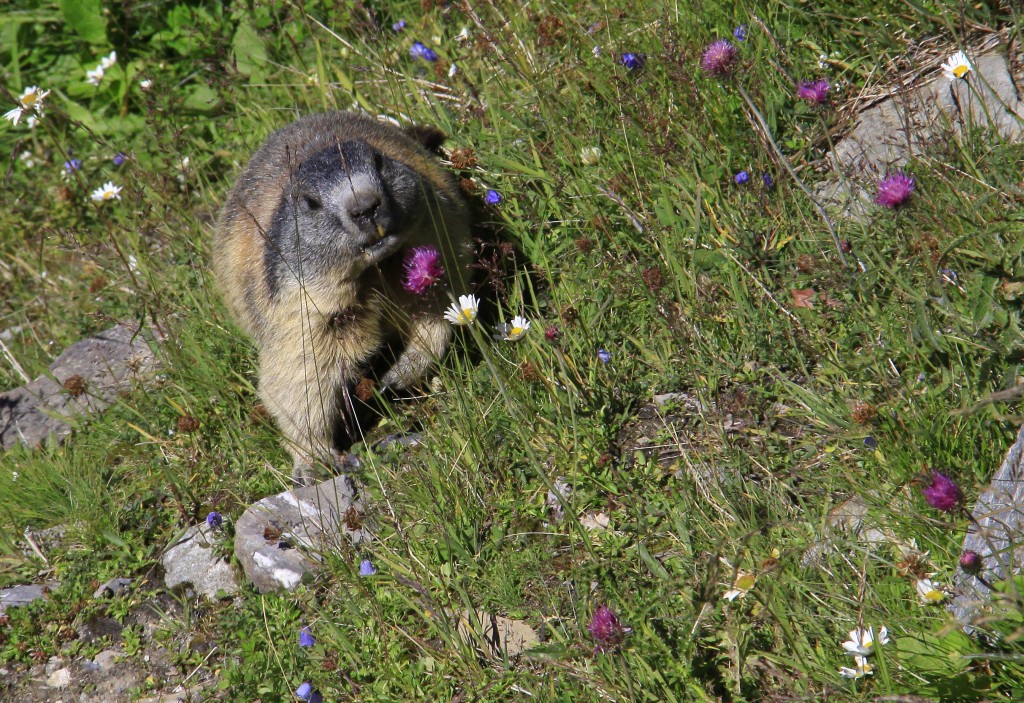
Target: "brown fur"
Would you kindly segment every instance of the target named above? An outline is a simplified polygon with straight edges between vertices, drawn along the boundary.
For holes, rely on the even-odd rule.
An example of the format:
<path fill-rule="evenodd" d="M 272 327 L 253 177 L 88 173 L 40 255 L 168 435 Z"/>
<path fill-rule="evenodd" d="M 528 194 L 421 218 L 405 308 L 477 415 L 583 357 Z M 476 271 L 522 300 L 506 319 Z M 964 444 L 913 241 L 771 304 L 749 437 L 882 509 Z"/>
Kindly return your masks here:
<path fill-rule="evenodd" d="M 453 295 L 466 292 L 469 251 L 468 209 L 455 180 L 412 136 L 393 126 L 362 115 L 335 112 L 307 117 L 273 134 L 252 159 L 230 193 L 218 221 L 214 247 L 214 270 L 229 310 L 257 345 L 260 359 L 259 386 L 262 400 L 277 422 L 295 459 L 295 480 L 308 482 L 313 463 L 331 463 L 333 432 L 346 410 L 348 392 L 373 358 L 389 343 L 400 342 L 405 349 L 380 380 L 386 387 L 405 388 L 418 382 L 446 349 L 452 332 L 441 314 Z M 297 211 L 295 196 L 289 194 L 298 169 L 306 160 L 350 142 L 360 142 L 415 173 L 417 193 L 411 193 L 407 180 L 393 185 L 397 195 L 419 204 L 411 221 L 396 223 L 401 248 L 379 259 L 358 253 L 306 259 L 305 241 L 333 242 L 333 232 L 282 229 L 277 212 L 288 204 Z M 431 244 L 442 253 L 447 286 L 436 286 L 422 296 L 405 291 L 401 285 L 403 253 L 412 246 Z M 296 260 L 270 267 L 278 240 L 296 248 Z M 343 178 L 332 172 L 326 176 L 336 189 L 353 175 L 346 160 Z M 346 242 L 350 233 L 344 230 L 335 239 Z M 352 240 L 366 236 L 353 227 Z M 436 146 L 436 132 L 423 132 L 431 136 L 431 146 Z"/>

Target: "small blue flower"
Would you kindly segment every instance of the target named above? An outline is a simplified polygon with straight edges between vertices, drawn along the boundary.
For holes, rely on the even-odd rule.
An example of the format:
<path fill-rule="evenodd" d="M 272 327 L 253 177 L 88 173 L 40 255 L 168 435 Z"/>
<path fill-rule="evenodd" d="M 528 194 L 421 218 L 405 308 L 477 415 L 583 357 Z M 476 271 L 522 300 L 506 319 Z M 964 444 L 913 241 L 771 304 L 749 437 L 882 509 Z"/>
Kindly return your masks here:
<path fill-rule="evenodd" d="M 646 56 L 643 54 L 639 54 L 628 52 L 621 55 L 619 61 L 621 65 L 632 71 L 638 71 L 644 67 L 646 60 Z"/>
<path fill-rule="evenodd" d="M 127 156 L 123 152 L 119 152 L 113 157 L 112 162 L 115 167 L 119 167 L 123 165 L 127 159 Z"/>
<path fill-rule="evenodd" d="M 491 205 L 495 205 L 501 202 L 502 196 L 496 191 L 492 189 L 489 189 L 486 194 L 484 198 L 485 202 Z"/>
<path fill-rule="evenodd" d="M 400 20 L 392 25 L 392 30 L 395 32 L 399 32 L 405 29 L 406 25 L 406 20 Z"/>
<path fill-rule="evenodd" d="M 377 569 L 373 566 L 371 561 L 369 559 L 365 559 L 360 562 L 359 575 L 363 577 L 373 576 L 377 573 Z"/>
<path fill-rule="evenodd" d="M 742 42 L 746 41 L 748 28 L 745 23 L 738 26 L 733 30 L 733 34 L 737 41 Z"/>
<path fill-rule="evenodd" d="M 608 351 L 604 349 L 599 349 L 597 353 L 600 361 L 604 364 L 608 364 L 612 358 L 612 354 Z"/>
<path fill-rule="evenodd" d="M 734 180 L 737 185 L 744 185 L 748 183 L 750 179 L 749 173 L 745 171 L 741 171 L 734 176 Z"/>
<path fill-rule="evenodd" d="M 299 647 L 311 647 L 315 645 L 315 639 L 312 635 L 308 626 L 300 628 L 299 639 Z"/>
<path fill-rule="evenodd" d="M 309 701 L 313 692 L 311 684 L 308 682 L 304 682 L 296 689 L 295 694 L 298 699 L 304 701 Z"/>
<path fill-rule="evenodd" d="M 211 511 L 206 518 L 206 522 L 209 527 L 214 529 L 222 527 L 223 520 L 222 515 L 215 511 Z"/>
<path fill-rule="evenodd" d="M 67 173 L 71 173 L 76 171 L 80 169 L 81 165 L 81 161 L 77 159 L 70 159 L 64 163 L 64 168 Z"/>
<path fill-rule="evenodd" d="M 863 443 L 865 447 L 872 450 L 876 448 L 878 443 L 876 439 L 872 436 L 868 436 L 864 438 Z"/>
<path fill-rule="evenodd" d="M 762 179 L 765 189 L 770 190 L 773 188 L 774 184 L 772 177 L 769 173 L 762 174 Z"/>
<path fill-rule="evenodd" d="M 413 58 L 415 58 L 430 62 L 434 62 L 438 60 L 438 54 L 432 49 L 421 43 L 423 42 L 415 41 L 410 49 L 410 53 Z"/>

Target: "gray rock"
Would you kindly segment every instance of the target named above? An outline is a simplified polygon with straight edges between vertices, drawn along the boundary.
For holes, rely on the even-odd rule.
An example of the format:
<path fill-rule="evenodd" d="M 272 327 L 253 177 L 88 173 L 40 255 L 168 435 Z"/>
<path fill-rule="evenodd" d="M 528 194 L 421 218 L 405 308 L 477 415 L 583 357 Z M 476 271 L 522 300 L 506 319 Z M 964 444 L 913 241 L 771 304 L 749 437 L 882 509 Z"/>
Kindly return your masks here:
<path fill-rule="evenodd" d="M 218 533 L 204 523 L 188 529 L 176 543 L 166 550 L 161 561 L 165 571 L 165 584 L 169 589 L 188 583 L 199 593 L 212 600 L 218 598 L 218 593 L 229 595 L 236 593 L 238 588 L 234 573 L 222 554 L 216 548 Z"/>
<path fill-rule="evenodd" d="M 478 649 L 489 657 L 499 659 L 515 657 L 539 643 L 539 638 L 536 632 L 525 622 L 491 614 L 481 610 L 474 611 L 466 610 L 460 614 L 457 630 L 464 641 Z"/>
<path fill-rule="evenodd" d="M 983 570 L 979 575 L 987 582 L 994 583 L 1020 573 L 1024 567 L 1024 428 L 1022 428 L 1000 467 L 991 479 L 990 485 L 981 491 L 972 513 L 972 520 L 963 544 L 963 551 L 972 550 L 982 557 Z M 965 625 L 972 623 L 990 603 L 989 589 L 980 579 L 958 570 L 953 580 L 956 593 L 948 608 Z"/>
<path fill-rule="evenodd" d="M 110 670 L 117 662 L 121 655 L 119 651 L 107 649 L 102 651 L 94 657 L 91 663 L 101 672 Z"/>
<path fill-rule="evenodd" d="M 68 687 L 71 683 L 71 671 L 67 668 L 62 668 L 52 673 L 47 679 L 47 686 L 54 688 L 58 688 L 63 689 Z"/>
<path fill-rule="evenodd" d="M 59 582 L 42 585 L 21 585 L 0 590 L 0 615 L 8 608 L 26 605 L 34 601 L 45 597 L 48 591 L 59 586 Z"/>
<path fill-rule="evenodd" d="M 869 505 L 861 496 L 854 496 L 831 510 L 826 517 L 826 533 L 823 538 L 809 547 L 803 555 L 801 562 L 804 566 L 818 565 L 826 554 L 834 550 L 844 550 L 852 543 L 856 543 L 868 549 L 877 549 L 891 544 L 901 556 L 907 556 L 918 553 L 913 544 L 902 541 L 889 529 L 880 523 L 871 514 Z"/>
<path fill-rule="evenodd" d="M 84 416 L 102 411 L 135 379 L 144 377 L 156 367 L 158 361 L 146 340 L 147 336 L 157 339 L 158 335 L 137 334 L 136 329 L 119 324 L 112 328 L 77 343 L 67 349 L 50 365 L 48 373 L 19 388 L 0 394 L 0 447 L 7 448 L 19 442 L 35 447 L 51 437 L 60 442 L 69 434 L 75 421 Z M 71 391 L 65 389 L 64 384 L 71 386 Z"/>
<path fill-rule="evenodd" d="M 248 508 L 235 524 L 235 554 L 246 576 L 260 592 L 295 588 L 318 564 L 324 551 L 339 549 L 343 536 L 357 545 L 370 538 L 365 528 L 353 530 L 346 525 L 346 514 L 350 509 L 361 515 L 362 507 L 353 481 L 345 475 L 319 484 L 287 491 L 263 499 Z"/>
<path fill-rule="evenodd" d="M 92 597 L 98 599 L 120 595 L 133 583 L 133 579 L 127 578 L 113 578 L 97 588 Z"/>
<path fill-rule="evenodd" d="M 932 144 L 960 135 L 966 127 L 989 127 L 1006 140 L 1019 141 L 1024 135 L 1024 105 L 1018 97 L 1006 57 L 1001 51 L 983 47 L 976 54 L 968 52 L 974 68 L 967 76 L 952 83 L 939 71 L 935 79 L 925 84 L 898 91 L 861 112 L 851 132 L 839 142 L 828 157 L 837 175 L 816 185 L 816 196 L 843 218 L 864 221 L 871 211 L 877 179 L 889 171 L 901 168 Z"/>

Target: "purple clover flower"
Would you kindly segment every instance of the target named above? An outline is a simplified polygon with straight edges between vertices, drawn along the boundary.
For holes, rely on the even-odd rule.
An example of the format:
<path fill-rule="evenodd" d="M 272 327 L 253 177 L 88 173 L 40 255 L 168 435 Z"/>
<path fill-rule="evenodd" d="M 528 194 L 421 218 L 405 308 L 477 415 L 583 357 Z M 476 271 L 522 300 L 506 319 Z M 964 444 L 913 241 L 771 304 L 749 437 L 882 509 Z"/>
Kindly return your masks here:
<path fill-rule="evenodd" d="M 748 183 L 750 179 L 748 172 L 744 171 L 740 171 L 734 176 L 734 180 L 737 185 L 744 185 Z"/>
<path fill-rule="evenodd" d="M 123 152 L 119 152 L 112 158 L 112 162 L 115 167 L 119 167 L 123 165 L 127 159 L 127 156 Z"/>
<path fill-rule="evenodd" d="M 604 349 L 599 349 L 597 353 L 599 360 L 604 364 L 609 364 L 612 358 L 612 354 L 608 351 Z"/>
<path fill-rule="evenodd" d="M 72 173 L 79 170 L 82 162 L 78 159 L 70 159 L 65 162 L 63 167 L 67 173 Z"/>
<path fill-rule="evenodd" d="M 720 39 L 711 43 L 703 52 L 700 63 L 702 70 L 709 75 L 717 77 L 724 77 L 732 73 L 737 61 L 737 51 L 734 45 L 727 40 Z"/>
<path fill-rule="evenodd" d="M 605 605 L 601 605 L 595 611 L 591 621 L 587 627 L 590 634 L 597 642 L 596 651 L 606 651 L 619 645 L 624 639 L 626 634 L 630 632 L 632 628 L 624 627 L 614 612 Z"/>
<path fill-rule="evenodd" d="M 830 85 L 828 79 L 820 79 L 815 81 L 805 81 L 800 84 L 797 91 L 797 96 L 802 99 L 815 104 L 823 104 L 827 102 Z"/>
<path fill-rule="evenodd" d="M 491 205 L 495 205 L 501 202 L 502 198 L 501 194 L 496 191 L 490 188 L 486 193 L 484 199 L 485 203 Z"/>
<path fill-rule="evenodd" d="M 748 27 L 745 23 L 736 27 L 733 31 L 733 35 L 738 42 L 744 42 L 747 38 L 748 31 Z"/>
<path fill-rule="evenodd" d="M 962 493 L 955 483 L 945 474 L 937 471 L 933 471 L 931 484 L 922 488 L 922 492 L 928 504 L 934 508 L 946 512 L 953 512 L 961 502 Z"/>
<path fill-rule="evenodd" d="M 400 32 L 404 30 L 406 26 L 406 20 L 399 20 L 392 25 L 392 30 L 395 32 Z"/>
<path fill-rule="evenodd" d="M 422 42 L 417 41 L 413 43 L 410 49 L 410 53 L 413 58 L 420 59 L 429 62 L 436 62 L 438 59 L 438 54 L 432 49 L 423 44 Z"/>
<path fill-rule="evenodd" d="M 367 577 L 375 575 L 377 572 L 377 570 L 369 559 L 365 559 L 360 562 L 359 571 L 359 575 L 363 577 Z"/>
<path fill-rule="evenodd" d="M 434 247 L 427 245 L 410 249 L 407 253 L 403 265 L 405 273 L 402 283 L 405 290 L 421 295 L 434 285 L 445 275 L 445 271 L 440 262 L 441 256 L 439 251 Z"/>
<path fill-rule="evenodd" d="M 878 190 L 875 201 L 879 204 L 888 208 L 894 209 L 902 205 L 907 201 L 914 190 L 916 185 L 914 176 L 905 173 L 900 170 L 886 175 L 878 184 Z"/>
<path fill-rule="evenodd" d="M 961 556 L 959 560 L 959 567 L 966 573 L 974 575 L 979 573 L 983 567 L 981 555 L 972 550 L 966 550 Z"/>
<path fill-rule="evenodd" d="M 312 635 L 308 626 L 300 628 L 299 639 L 299 647 L 311 647 L 315 645 L 315 639 Z"/>
<path fill-rule="evenodd" d="M 211 511 L 206 517 L 206 522 L 208 526 L 213 529 L 216 529 L 221 527 L 223 523 L 223 519 L 222 515 L 215 511 Z"/>
<path fill-rule="evenodd" d="M 619 63 L 630 71 L 638 71 L 643 68 L 646 62 L 646 55 L 630 52 L 622 54 L 619 59 Z"/>

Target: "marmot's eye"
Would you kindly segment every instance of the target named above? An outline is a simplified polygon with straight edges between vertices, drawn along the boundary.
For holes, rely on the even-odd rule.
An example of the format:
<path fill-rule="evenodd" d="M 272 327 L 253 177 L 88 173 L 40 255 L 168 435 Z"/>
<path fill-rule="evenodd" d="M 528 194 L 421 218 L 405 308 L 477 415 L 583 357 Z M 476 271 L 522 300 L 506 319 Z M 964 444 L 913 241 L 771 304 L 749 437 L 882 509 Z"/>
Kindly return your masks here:
<path fill-rule="evenodd" d="M 304 200 L 306 207 L 310 210 L 316 210 L 321 209 L 322 205 L 321 201 L 314 196 L 308 195 L 304 195 Z"/>

